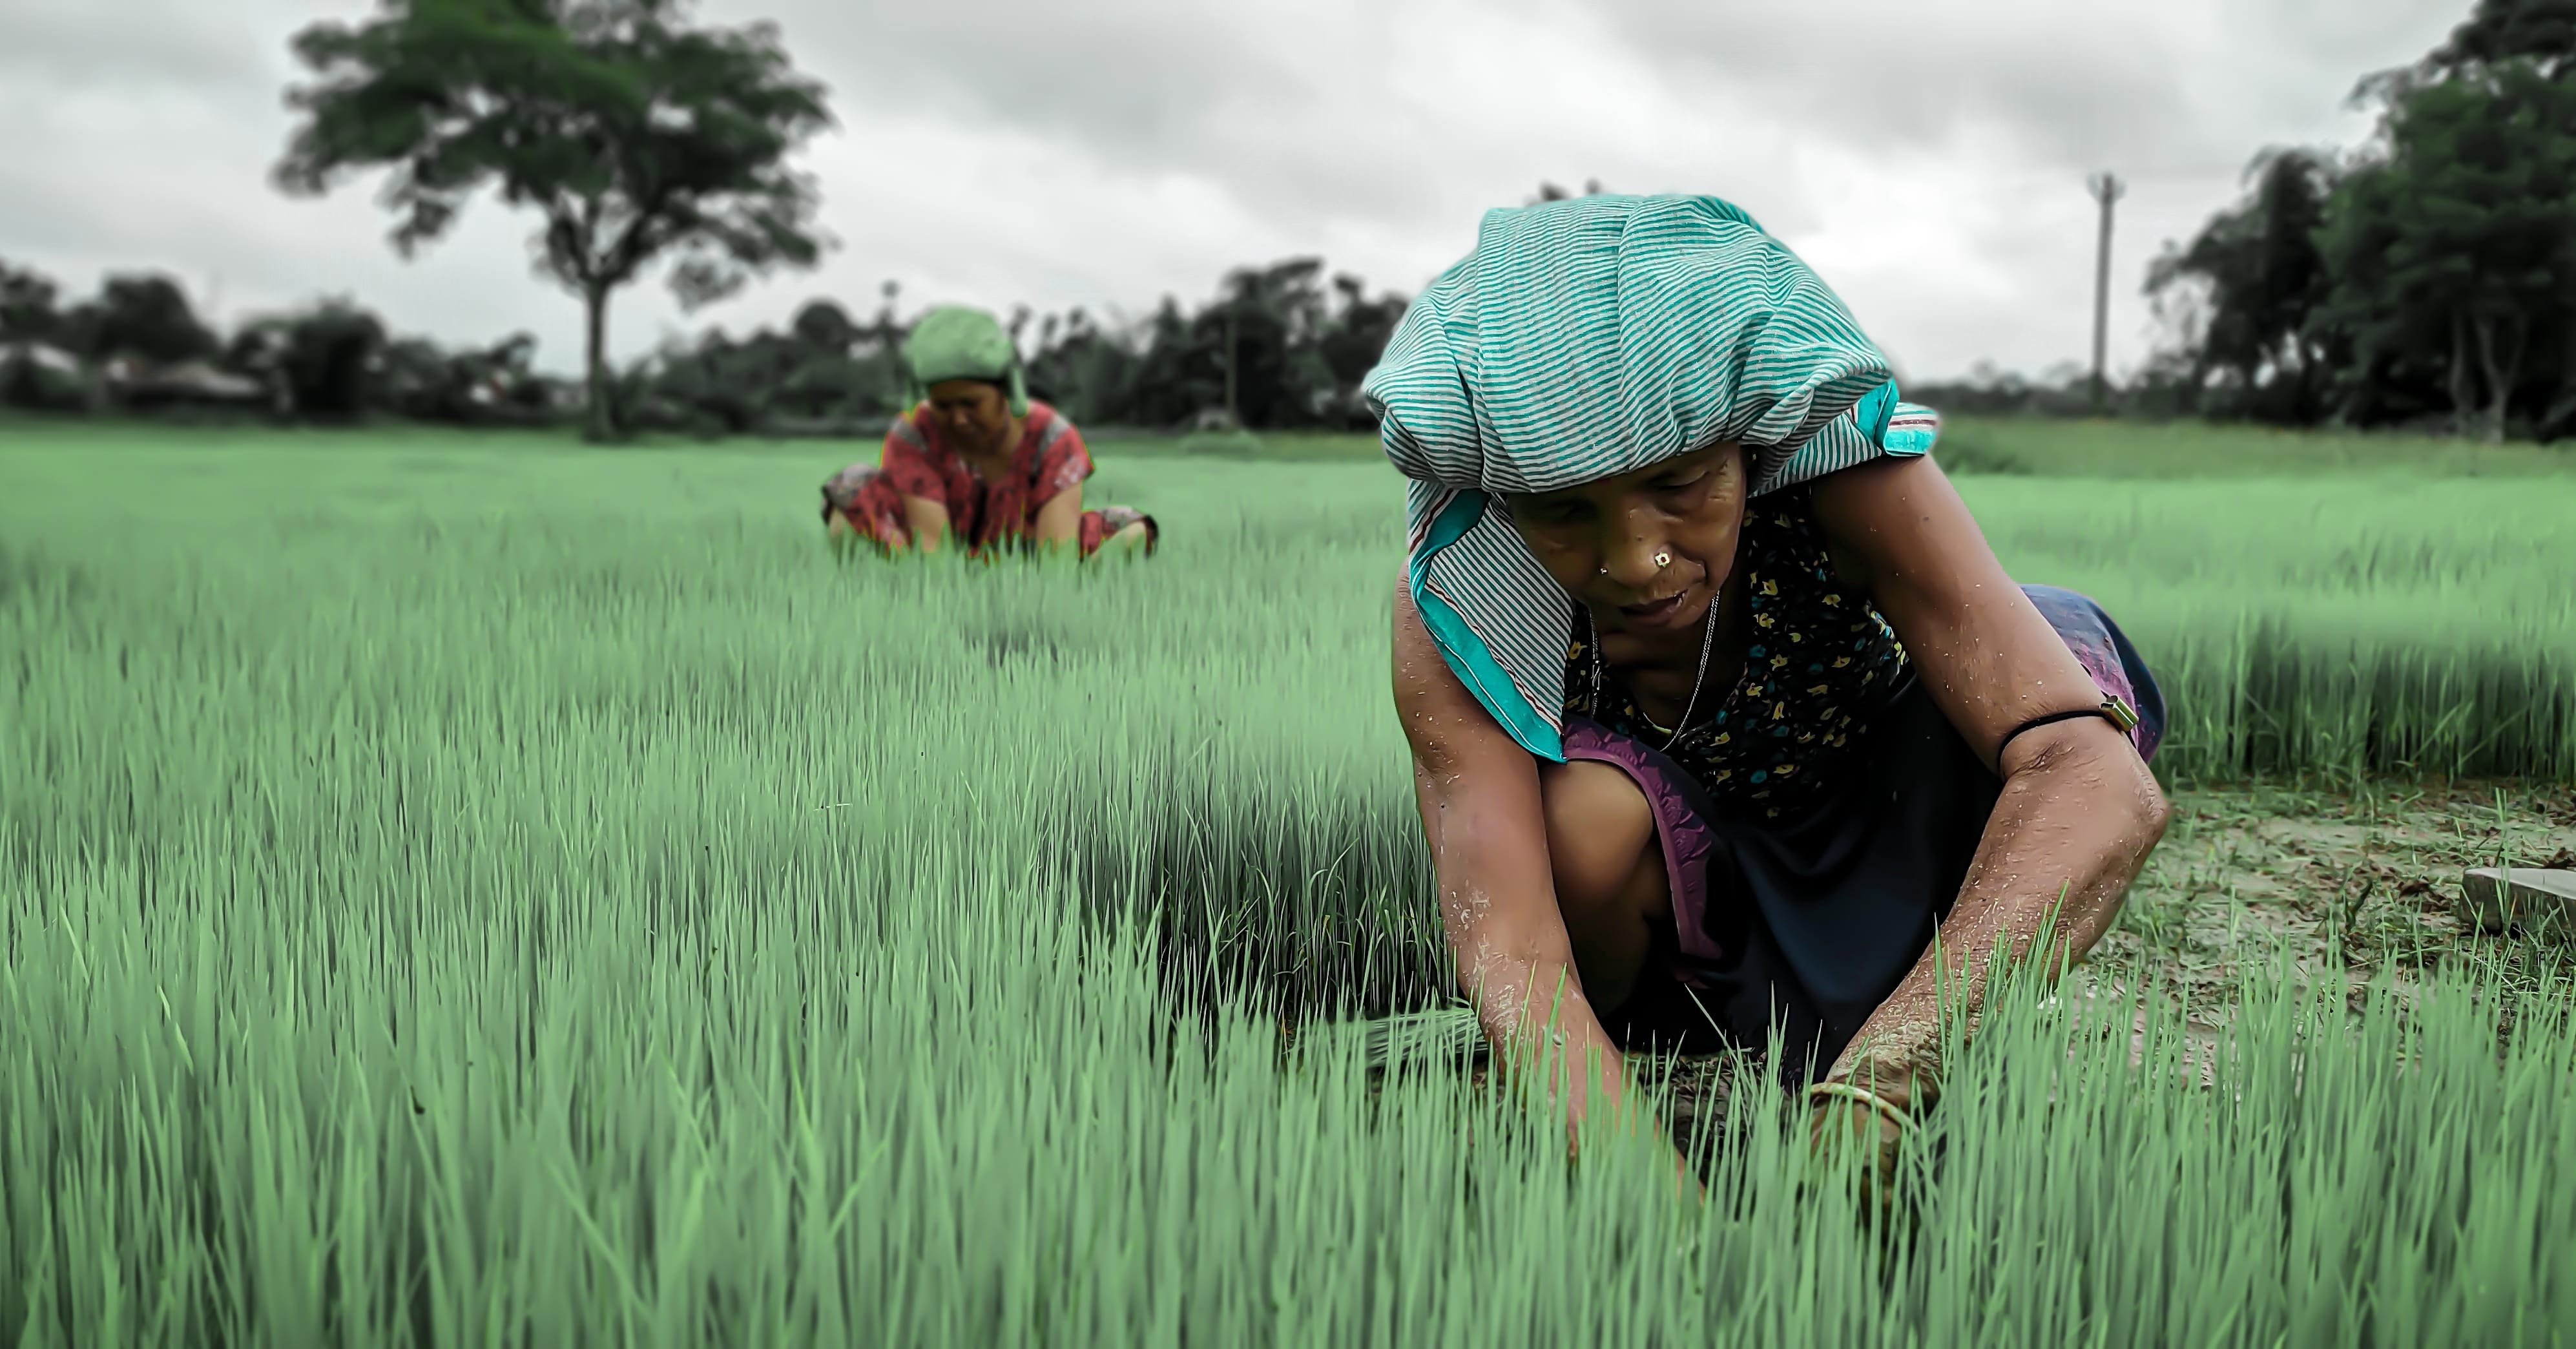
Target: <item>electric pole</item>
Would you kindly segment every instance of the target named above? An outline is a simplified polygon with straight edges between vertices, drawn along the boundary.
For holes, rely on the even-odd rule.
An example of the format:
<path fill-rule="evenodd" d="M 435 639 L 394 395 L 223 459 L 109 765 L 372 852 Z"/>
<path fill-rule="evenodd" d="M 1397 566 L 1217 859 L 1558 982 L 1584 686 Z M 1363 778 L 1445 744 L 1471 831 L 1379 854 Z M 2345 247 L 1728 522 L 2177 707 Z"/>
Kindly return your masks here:
<path fill-rule="evenodd" d="M 2091 177 L 2087 186 L 2099 205 L 2099 232 L 2093 337 L 2092 406 L 2097 416 L 2107 410 L 2107 314 L 2109 295 L 2111 249 L 2115 203 L 2125 194 L 2126 186 L 2113 174 L 2106 172 Z"/>

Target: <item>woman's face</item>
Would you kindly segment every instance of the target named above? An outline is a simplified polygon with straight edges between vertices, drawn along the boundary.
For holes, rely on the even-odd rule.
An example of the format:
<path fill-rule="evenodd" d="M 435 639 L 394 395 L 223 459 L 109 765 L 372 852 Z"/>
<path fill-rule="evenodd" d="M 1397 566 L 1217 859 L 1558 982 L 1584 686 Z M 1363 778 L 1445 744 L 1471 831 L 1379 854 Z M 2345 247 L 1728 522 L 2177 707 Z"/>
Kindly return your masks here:
<path fill-rule="evenodd" d="M 927 395 L 934 416 L 952 439 L 972 449 L 987 450 L 995 447 L 1007 433 L 1011 421 L 1007 400 L 1001 387 L 993 382 L 956 378 L 928 385 Z"/>
<path fill-rule="evenodd" d="M 1507 497 L 1509 516 L 1544 568 L 1591 611 L 1602 630 L 1647 634 L 1687 630 L 1705 620 L 1731 570 L 1746 497 L 1745 455 L 1737 444 L 1721 444 L 1622 475 L 1550 493 Z"/>

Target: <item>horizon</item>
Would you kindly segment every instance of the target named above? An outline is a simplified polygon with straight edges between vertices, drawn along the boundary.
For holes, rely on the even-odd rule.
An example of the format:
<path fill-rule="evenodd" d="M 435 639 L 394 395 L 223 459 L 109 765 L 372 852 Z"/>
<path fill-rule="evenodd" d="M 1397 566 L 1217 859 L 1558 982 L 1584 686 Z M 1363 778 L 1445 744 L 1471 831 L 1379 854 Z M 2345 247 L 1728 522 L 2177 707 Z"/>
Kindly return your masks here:
<path fill-rule="evenodd" d="M 841 243 L 814 272 L 775 272 L 730 301 L 684 315 L 654 272 L 611 302 L 610 354 L 623 367 L 672 337 L 780 326 L 807 299 L 832 298 L 863 319 L 893 279 L 907 315 L 939 302 L 1130 320 L 1214 295 L 1226 271 L 1304 255 L 1408 297 L 1467 249 L 1483 208 L 1524 203 L 1544 181 L 1623 192 L 1708 191 L 1740 203 L 1815 266 L 1912 381 L 1954 383 L 1984 365 L 2034 378 L 2089 361 L 2096 213 L 2084 179 L 2106 169 L 2130 184 L 2115 229 L 2110 333 L 2113 374 L 2133 371 L 2154 350 L 2157 326 L 2141 289 L 2149 262 L 2239 195 L 2244 165 L 2272 144 L 2354 146 L 2371 124 L 2347 99 L 2363 74 L 2416 59 L 2467 15 L 2466 1 L 2144 5 L 2067 16 L 2033 0 L 1991 0 L 1931 18 L 1881 0 L 1780 15 L 1743 6 L 1720 18 L 1644 0 L 1587 10 L 1546 2 L 1257 3 L 1205 15 L 1170 3 L 1126 3 L 1080 17 L 994 0 L 921 13 L 878 4 L 840 11 L 804 0 L 756 6 L 719 0 L 700 7 L 708 23 L 776 19 L 797 68 L 827 84 L 838 123 L 796 158 L 822 184 L 822 226 Z M 166 272 L 220 329 L 341 294 L 379 314 L 393 330 L 457 347 L 530 332 L 546 373 L 578 369 L 579 305 L 527 264 L 534 216 L 479 197 L 448 237 L 398 259 L 370 179 L 317 201 L 286 199 L 266 179 L 286 143 L 290 34 L 314 20 L 363 17 L 363 4 L 264 0 L 231 17 L 163 0 L 134 0 L 112 16 L 70 0 L 34 0 L 0 19 L 0 108 L 29 132 L 0 158 L 0 254 L 88 295 L 108 273 Z M 1843 57 L 1779 61 L 1835 44 Z M 1849 68 L 1894 76 L 1819 78 Z"/>

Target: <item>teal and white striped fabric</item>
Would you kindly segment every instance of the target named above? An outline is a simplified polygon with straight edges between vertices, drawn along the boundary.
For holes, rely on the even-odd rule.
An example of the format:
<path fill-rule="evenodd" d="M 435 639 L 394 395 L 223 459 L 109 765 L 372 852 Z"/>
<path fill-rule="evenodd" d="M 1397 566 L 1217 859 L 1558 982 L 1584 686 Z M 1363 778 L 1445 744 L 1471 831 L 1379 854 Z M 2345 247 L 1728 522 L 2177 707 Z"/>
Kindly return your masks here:
<path fill-rule="evenodd" d="M 1881 456 L 1928 453 L 1939 425 L 1930 410 L 1898 402 L 1888 363 L 1821 279 L 1736 206 L 1709 196 L 1587 197 L 1487 213 L 1474 251 L 1439 277 L 1412 305 L 1361 391 L 1381 420 L 1384 451 L 1408 480 L 1409 590 L 1443 656 L 1495 718 L 1535 755 L 1561 761 L 1562 676 L 1574 601 L 1538 563 L 1495 500 L 1496 494 L 1546 492 L 1625 473 L 1716 443 L 1739 441 L 1753 448 L 1757 496 Z"/>

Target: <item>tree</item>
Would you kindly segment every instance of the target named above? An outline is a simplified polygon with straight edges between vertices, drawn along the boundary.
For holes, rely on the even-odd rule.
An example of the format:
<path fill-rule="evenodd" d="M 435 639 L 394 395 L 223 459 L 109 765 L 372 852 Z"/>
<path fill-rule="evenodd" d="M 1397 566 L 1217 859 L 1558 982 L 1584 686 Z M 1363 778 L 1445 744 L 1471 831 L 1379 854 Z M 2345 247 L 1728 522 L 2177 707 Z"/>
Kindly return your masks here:
<path fill-rule="evenodd" d="M 1312 423 L 1331 387 L 1331 375 L 1312 347 L 1327 318 L 1321 259 L 1300 257 L 1257 268 L 1244 268 L 1227 275 L 1223 297 L 1201 320 L 1207 338 L 1220 348 L 1220 367 L 1230 397 L 1225 407 L 1240 425 L 1291 426 Z"/>
<path fill-rule="evenodd" d="M 794 72 L 771 23 L 732 29 L 690 27 L 690 0 L 383 0 L 379 17 L 360 25 L 322 21 L 299 32 L 292 47 L 316 82 L 289 91 L 288 104 L 302 116 L 275 177 L 286 192 L 319 196 L 359 173 L 388 169 L 385 202 L 398 216 L 390 239 L 404 257 L 445 234 L 475 191 L 494 186 L 506 203 L 541 211 L 545 225 L 535 238 L 537 269 L 579 295 L 585 307 L 589 434 L 606 439 L 617 429 L 604 346 L 608 298 L 653 263 L 667 259 L 674 293 L 691 309 L 733 293 L 751 276 L 779 266 L 811 266 L 827 243 L 813 224 L 818 201 L 810 178 L 787 168 L 786 156 L 829 122 L 823 86 Z"/>
<path fill-rule="evenodd" d="M 1542 181 L 1535 197 L 1528 200 L 1525 204 L 1533 205 L 1569 199 L 1576 195 L 1552 182 Z M 1587 179 L 1581 196 L 1601 196 L 1605 190 L 1598 179 Z"/>
<path fill-rule="evenodd" d="M 2145 289 L 2163 315 L 2190 310 L 2186 384 L 2204 388 L 2213 372 L 2231 373 L 2246 410 L 2296 422 L 2315 421 L 2327 372 L 2327 336 L 2310 321 L 2328 294 L 2328 276 L 2316 239 L 2337 182 L 2338 167 L 2328 155 L 2313 150 L 2276 148 L 2259 155 L 2245 170 L 2252 187 L 2243 200 L 2214 217 L 2186 246 L 2169 245 L 2151 266 Z M 2196 293 L 2186 299 L 2178 293 L 2188 286 Z"/>
<path fill-rule="evenodd" d="M 533 370 L 535 337 L 519 332 L 490 347 L 449 352 L 424 339 L 408 338 L 385 342 L 378 361 L 371 363 L 370 395 L 378 405 L 411 419 L 460 424 L 502 422 L 525 423 L 550 417 L 555 399 L 550 381 Z"/>
<path fill-rule="evenodd" d="M 859 339 L 861 331 L 839 304 L 826 298 L 807 302 L 799 309 L 791 322 L 791 328 L 798 338 L 819 351 L 846 356 Z"/>
<path fill-rule="evenodd" d="M 2576 74 L 2576 0 L 2480 0 L 2471 17 L 2456 28 L 2446 42 L 2413 68 L 2418 78 L 2427 80 L 2473 74 L 2516 61 L 2532 61 L 2544 77 L 2557 82 Z"/>
<path fill-rule="evenodd" d="M 2563 337 L 2576 303 L 2576 83 L 2555 83 L 2537 61 L 2518 59 L 2490 68 L 2397 89 L 2387 116 L 2384 151 L 2354 176 L 2334 203 L 2320 241 L 2333 284 L 2326 319 L 2352 332 L 2363 377 L 2394 364 L 2436 362 L 2445 370 L 2452 406 L 2462 428 L 2499 441 L 2534 347 Z"/>
<path fill-rule="evenodd" d="M 1166 427 L 1229 409 L 1248 427 L 1270 429 L 1316 427 L 1363 428 L 1372 424 L 1356 386 L 1377 360 L 1407 304 L 1393 295 L 1372 297 L 1360 278 L 1336 274 L 1327 285 L 1320 260 L 1299 258 L 1229 272 L 1215 301 L 1189 314 L 1169 297 L 1143 322 L 1106 329 L 1081 309 L 1043 319 L 1027 366 L 1032 390 L 1080 419 Z"/>
<path fill-rule="evenodd" d="M 1332 281 L 1338 302 L 1316 345 L 1337 389 L 1340 415 L 1346 419 L 1364 416 L 1357 397 L 1358 386 L 1379 360 L 1409 304 L 1394 294 L 1371 299 L 1361 278 L 1341 273 Z"/>
<path fill-rule="evenodd" d="M 2202 411 L 2213 388 L 2236 401 L 2232 410 L 2305 422 L 2333 413 L 2353 422 L 2404 420 L 2447 411 L 2459 430 L 2498 439 L 2517 418 L 2533 418 L 2544 436 L 2576 425 L 2576 0 L 2478 0 L 2471 15 L 2418 63 L 2364 78 L 2353 97 L 2381 114 L 2372 141 L 2339 162 L 2308 152 L 2274 152 L 2257 163 L 2249 196 L 2216 217 L 2185 247 L 2168 246 L 2148 278 L 2158 313 L 2181 339 L 2156 365 L 2157 399 Z"/>
<path fill-rule="evenodd" d="M 213 356 L 221 346 L 215 334 L 198 320 L 184 291 L 171 278 L 156 274 L 109 276 L 97 297 L 66 311 L 59 326 L 70 347 L 93 362 L 128 356 L 166 365 Z"/>
<path fill-rule="evenodd" d="M 58 292 L 55 282 L 30 269 L 18 268 L 0 259 L 0 343 L 51 338 L 57 319 L 55 305 Z"/>
<path fill-rule="evenodd" d="M 346 421 L 364 415 L 374 402 L 374 383 L 387 336 L 381 321 L 349 300 L 328 300 L 285 322 L 278 369 L 294 412 L 300 416 Z"/>

